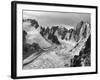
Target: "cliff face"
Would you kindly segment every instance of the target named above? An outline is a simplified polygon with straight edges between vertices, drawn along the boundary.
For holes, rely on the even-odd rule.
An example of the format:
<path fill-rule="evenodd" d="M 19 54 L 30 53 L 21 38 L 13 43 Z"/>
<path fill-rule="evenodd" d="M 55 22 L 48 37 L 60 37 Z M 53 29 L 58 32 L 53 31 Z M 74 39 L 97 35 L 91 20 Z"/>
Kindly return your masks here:
<path fill-rule="evenodd" d="M 29 56 L 30 49 L 29 47 L 29 51 L 24 53 L 24 54 L 22 55 L 27 54 L 28 56 L 23 59 L 23 64 L 24 66 L 23 67 L 24 69 L 45 68 L 53 68 L 64 67 L 85 66 L 90 66 L 90 53 L 91 49 L 90 42 L 91 39 L 90 34 L 90 25 L 87 23 L 83 21 L 82 21 L 76 25 L 76 27 L 69 29 L 68 30 L 66 25 L 66 27 L 57 26 L 47 27 L 45 28 L 41 26 L 35 27 L 35 29 L 30 29 L 32 30 L 28 32 L 27 31 L 27 35 L 24 31 L 25 35 L 26 34 L 24 38 L 26 42 L 23 43 L 25 43 L 32 46 L 31 54 Z M 37 51 L 35 48 L 35 52 L 33 49 L 37 46 L 39 46 L 38 47 Z M 32 45 L 33 43 L 37 44 L 36 46 Z M 25 48 L 22 50 L 25 51 Z M 28 64 L 26 65 L 25 66 L 24 64 Z M 37 31 L 37 33 L 34 32 Z M 31 35 L 30 33 L 31 32 Z"/>

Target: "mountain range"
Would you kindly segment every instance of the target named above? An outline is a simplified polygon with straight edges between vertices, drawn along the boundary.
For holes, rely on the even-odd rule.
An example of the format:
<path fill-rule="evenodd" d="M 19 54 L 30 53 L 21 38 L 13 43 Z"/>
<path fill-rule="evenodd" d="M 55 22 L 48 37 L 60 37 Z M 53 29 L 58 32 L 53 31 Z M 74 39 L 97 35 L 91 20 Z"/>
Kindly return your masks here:
<path fill-rule="evenodd" d="M 54 57 L 54 54 L 57 55 L 56 56 L 56 57 L 60 57 L 62 58 L 61 61 L 66 62 L 64 63 L 61 62 L 61 64 L 65 64 L 63 65 L 60 65 L 60 67 L 63 66 L 66 64 L 68 66 L 75 66 L 75 63 L 76 65 L 79 61 L 81 62 L 82 57 L 80 58 L 80 55 L 82 52 L 83 51 L 83 54 L 81 55 L 84 55 L 84 51 L 83 50 L 85 50 L 88 48 L 85 46 L 91 45 L 87 43 L 87 41 L 90 42 L 90 39 L 89 39 L 91 31 L 90 33 L 91 28 L 90 30 L 90 24 L 84 21 L 79 22 L 76 26 L 69 28 L 67 28 L 67 26 L 70 27 L 67 25 L 62 26 L 60 25 L 61 26 L 58 25 L 50 27 L 44 27 L 38 24 L 38 22 L 34 19 L 25 19 L 27 20 L 23 20 L 23 24 L 25 22 L 30 23 L 31 26 L 27 28 L 24 28 L 23 26 L 23 52 L 24 50 L 23 55 L 23 64 L 25 64 L 31 61 L 32 60 L 33 60 L 31 56 L 35 53 L 37 55 L 34 56 L 36 56 L 40 53 L 37 53 L 36 52 L 39 52 L 39 51 L 43 52 L 43 54 L 40 56 L 44 56 L 48 54 L 44 54 L 45 53 L 50 53 L 50 55 L 47 56 L 50 57 L 51 55 L 52 54 L 52 57 Z M 53 64 L 52 66 L 57 67 L 58 65 L 57 63 L 55 66 Z M 64 61 L 63 60 L 63 58 L 64 58 L 67 57 Z M 51 54 L 52 50 L 55 53 L 52 53 Z M 56 62 L 58 61 L 54 60 L 56 64 Z M 78 59 L 77 58 L 79 58 L 81 59 L 76 60 Z M 55 51 L 58 50 L 59 52 Z M 36 58 L 39 59 L 39 58 L 40 57 Z M 83 65 L 81 63 L 79 64 Z M 39 63 L 42 64 L 44 63 Z M 35 48 L 34 46 L 35 44 Z M 51 61 L 51 58 L 50 59 Z"/>

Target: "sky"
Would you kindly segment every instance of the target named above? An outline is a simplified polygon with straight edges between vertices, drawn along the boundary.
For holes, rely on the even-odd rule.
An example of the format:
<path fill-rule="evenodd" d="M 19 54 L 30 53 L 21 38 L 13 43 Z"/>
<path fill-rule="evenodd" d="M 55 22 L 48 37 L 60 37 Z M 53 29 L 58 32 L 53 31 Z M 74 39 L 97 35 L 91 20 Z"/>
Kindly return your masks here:
<path fill-rule="evenodd" d="M 80 22 L 82 20 L 86 22 L 90 23 L 90 19 L 91 15 L 88 13 L 78 13 L 64 12 L 57 12 L 43 11 L 30 11 L 26 10 L 28 11 L 24 10 L 23 13 L 23 19 L 29 18 L 32 19 L 36 19 L 38 21 L 39 25 L 43 26 L 47 26 L 60 25 L 69 25 L 74 26 Z"/>

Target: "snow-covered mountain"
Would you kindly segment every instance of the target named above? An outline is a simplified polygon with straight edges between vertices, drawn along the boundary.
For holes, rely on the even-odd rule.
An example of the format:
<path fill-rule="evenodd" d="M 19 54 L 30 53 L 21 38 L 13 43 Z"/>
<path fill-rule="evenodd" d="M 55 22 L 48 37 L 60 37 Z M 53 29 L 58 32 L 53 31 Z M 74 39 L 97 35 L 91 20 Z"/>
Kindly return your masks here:
<path fill-rule="evenodd" d="M 86 22 L 82 21 L 80 22 L 74 27 L 67 25 L 58 26 L 46 27 L 40 26 L 36 20 L 27 19 L 29 20 L 24 20 L 24 22 L 29 22 L 27 21 L 31 22 L 31 24 L 27 24 L 27 25 L 23 23 L 23 29 L 26 33 L 25 37 L 25 41 L 23 41 L 27 44 L 32 45 L 34 43 L 38 44 L 43 51 L 44 49 L 44 51 L 41 56 L 40 55 L 37 59 L 36 58 L 37 62 L 35 62 L 33 61 L 31 65 L 31 63 L 23 67 L 26 69 L 29 68 L 39 68 L 45 66 L 44 68 L 55 67 L 67 67 L 64 65 L 70 66 L 72 65 L 71 62 L 76 55 L 79 56 L 81 51 L 85 48 L 86 44 L 87 41 L 90 35 L 90 24 L 89 24 Z M 30 55 L 25 59 L 23 60 L 23 64 L 25 64 L 31 61 L 33 57 L 29 57 L 33 55 L 33 54 Z M 42 64 L 42 60 L 47 62 L 44 64 L 43 62 Z M 32 25 L 30 26 L 27 28 L 28 25 Z M 36 65 L 37 65 L 37 67 L 33 67 Z M 25 54 L 29 54 L 27 53 L 29 52 L 25 53 Z M 49 62 L 47 60 L 48 58 Z M 40 62 L 38 62 L 39 59 Z M 40 65 L 41 63 L 41 67 Z M 41 61 L 40 60 L 41 58 Z"/>
<path fill-rule="evenodd" d="M 52 27 L 50 30 L 48 26 L 47 28 L 40 27 L 41 29 L 40 30 L 40 34 L 48 41 L 50 41 L 54 44 L 60 45 L 65 44 L 69 44 L 73 46 L 75 46 L 81 39 L 85 39 L 87 36 L 88 38 L 88 36 L 90 33 L 90 25 L 87 23 L 82 21 L 78 23 L 76 27 L 71 27 L 70 30 L 68 25 L 66 25 L 66 26 L 62 27 L 64 26 L 60 27 L 62 26 L 52 26 Z M 68 30 L 67 27 L 68 26 Z"/>

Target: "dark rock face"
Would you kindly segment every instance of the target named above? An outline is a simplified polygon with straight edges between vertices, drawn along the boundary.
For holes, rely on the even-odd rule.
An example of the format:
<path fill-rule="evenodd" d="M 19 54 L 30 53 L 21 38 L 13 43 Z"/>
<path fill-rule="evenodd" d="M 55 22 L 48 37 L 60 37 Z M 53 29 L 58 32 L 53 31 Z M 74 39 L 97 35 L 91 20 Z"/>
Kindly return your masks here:
<path fill-rule="evenodd" d="M 53 35 L 56 31 L 57 29 L 58 31 L 58 26 L 52 26 L 50 34 L 51 32 Z"/>
<path fill-rule="evenodd" d="M 23 59 L 27 58 L 28 57 L 32 54 L 36 52 L 39 52 L 41 49 L 39 45 L 35 43 L 34 43 L 31 45 L 26 43 L 26 45 L 24 42 L 23 47 Z"/>
<path fill-rule="evenodd" d="M 40 33 L 43 37 L 44 36 L 45 28 L 41 27 L 40 26 L 41 30 Z"/>
<path fill-rule="evenodd" d="M 86 38 L 87 34 L 87 25 L 85 25 L 85 28 L 84 28 L 82 36 L 85 38 Z"/>
<path fill-rule="evenodd" d="M 84 23 L 82 20 L 81 22 L 76 25 L 76 29 L 74 31 L 74 38 L 76 42 L 78 42 L 80 38 L 79 34 L 80 36 L 80 31 Z"/>
<path fill-rule="evenodd" d="M 62 40 L 66 38 L 65 37 L 68 32 L 69 31 L 65 28 L 61 28 L 61 30 L 59 27 L 58 33 L 61 37 Z"/>
<path fill-rule="evenodd" d="M 86 66 L 90 66 L 91 64 L 91 55 L 90 57 L 91 49 L 91 37 L 90 35 L 87 41 L 86 42 L 85 47 L 81 52 L 80 50 L 79 56 L 77 56 L 75 55 L 73 59 L 71 61 L 71 66 L 74 67 L 82 66 L 82 64 L 81 64 L 83 60 L 85 62 L 83 64 Z"/>
<path fill-rule="evenodd" d="M 31 26 L 34 26 L 36 28 L 40 27 L 39 26 L 38 22 L 34 19 L 23 19 L 23 22 L 25 22 L 29 21 L 31 24 Z"/>
<path fill-rule="evenodd" d="M 77 67 L 81 66 L 81 58 L 82 57 L 78 56 L 75 55 L 73 59 L 71 61 L 71 67 Z"/>
<path fill-rule="evenodd" d="M 26 42 L 26 38 L 27 32 L 23 31 L 23 59 L 27 58 L 29 56 L 35 52 L 42 50 L 41 49 L 39 45 L 35 43 L 34 43 L 31 45 L 27 43 Z"/>
<path fill-rule="evenodd" d="M 56 35 L 54 35 L 56 31 L 58 28 L 58 26 L 53 26 L 50 30 L 48 26 L 46 29 L 42 27 L 41 28 L 40 34 L 44 37 L 46 36 L 44 35 L 48 35 L 48 39 L 52 41 L 52 42 L 56 44 L 60 44 L 60 42 L 58 40 Z"/>
<path fill-rule="evenodd" d="M 76 34 L 79 35 L 80 31 L 80 29 L 83 27 L 81 26 L 85 23 L 82 21 L 81 22 L 77 24 L 76 29 Z"/>
<path fill-rule="evenodd" d="M 23 30 L 23 42 L 27 41 L 26 40 L 26 38 L 27 32 Z"/>
<path fill-rule="evenodd" d="M 60 43 L 57 37 L 58 36 L 52 35 L 54 34 L 49 34 L 48 39 L 52 41 L 54 43 L 59 45 Z"/>

